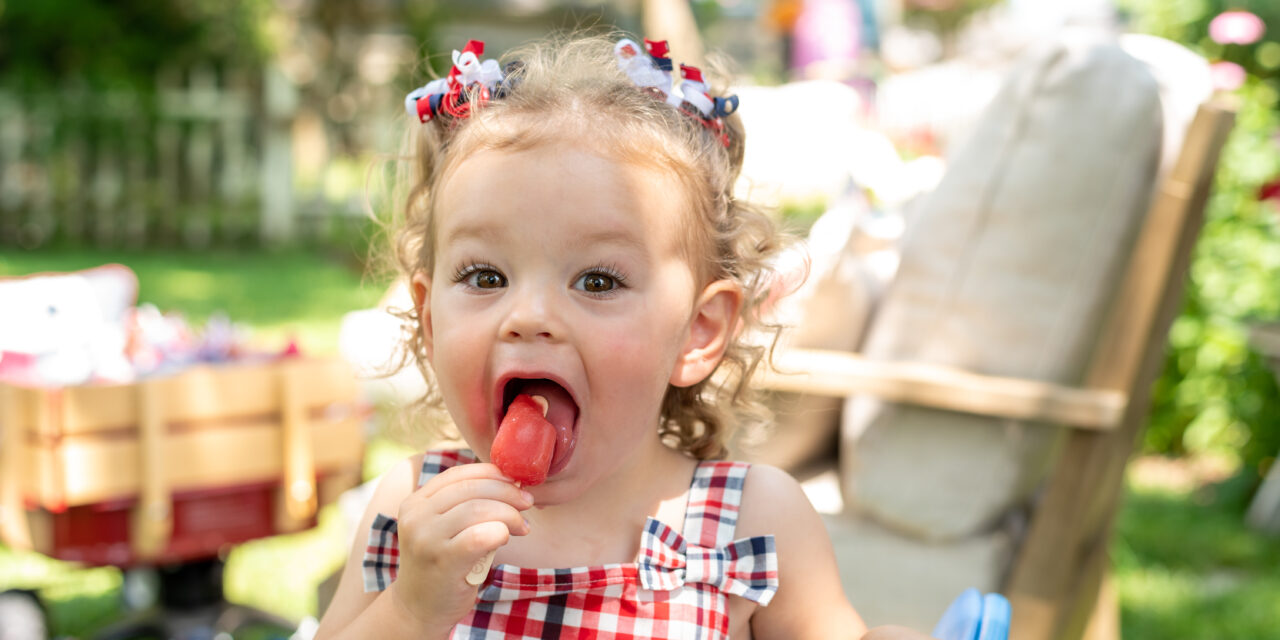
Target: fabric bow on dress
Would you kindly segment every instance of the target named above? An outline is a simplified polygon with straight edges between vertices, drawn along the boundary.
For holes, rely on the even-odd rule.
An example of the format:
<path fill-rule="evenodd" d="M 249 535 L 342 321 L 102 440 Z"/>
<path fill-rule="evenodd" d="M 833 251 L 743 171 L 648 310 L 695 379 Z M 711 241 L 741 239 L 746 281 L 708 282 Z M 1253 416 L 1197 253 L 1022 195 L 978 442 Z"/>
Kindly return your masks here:
<path fill-rule="evenodd" d="M 689 543 L 684 537 L 656 519 L 649 518 L 642 537 L 642 550 L 637 564 L 641 585 L 650 590 L 672 590 L 688 583 L 712 584 L 727 593 L 740 596 L 763 605 L 768 605 L 778 587 L 777 560 L 774 537 L 770 535 L 738 539 L 721 548 L 712 549 Z"/>

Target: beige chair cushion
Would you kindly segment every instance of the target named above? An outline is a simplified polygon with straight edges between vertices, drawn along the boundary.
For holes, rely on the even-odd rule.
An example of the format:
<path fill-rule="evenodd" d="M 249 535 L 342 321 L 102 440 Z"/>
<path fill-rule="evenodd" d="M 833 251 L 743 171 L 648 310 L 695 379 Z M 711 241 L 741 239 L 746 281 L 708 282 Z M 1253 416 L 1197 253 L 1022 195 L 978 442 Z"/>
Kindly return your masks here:
<path fill-rule="evenodd" d="M 1161 146 L 1161 108 L 1157 85 L 1145 66 L 1108 41 L 1076 40 L 1058 43 L 1030 55 L 1014 71 L 953 159 L 939 187 L 923 201 L 904 241 L 901 266 L 870 327 L 862 351 L 868 358 L 930 362 L 988 374 L 1070 383 L 1080 381 L 1149 200 Z M 1042 479 L 1060 430 L 1053 427 L 888 404 L 860 396 L 847 401 L 842 428 L 842 474 L 847 504 L 891 528 L 927 540 L 955 539 L 988 529 L 1013 507 L 1027 500 Z"/>
<path fill-rule="evenodd" d="M 1015 545 L 1007 531 L 996 531 L 943 543 L 931 543 L 899 535 L 868 520 L 827 516 L 825 522 L 832 537 L 842 582 L 848 598 L 869 626 L 892 624 L 929 632 L 937 622 L 949 603 L 967 588 L 975 588 L 985 593 L 999 591 Z"/>

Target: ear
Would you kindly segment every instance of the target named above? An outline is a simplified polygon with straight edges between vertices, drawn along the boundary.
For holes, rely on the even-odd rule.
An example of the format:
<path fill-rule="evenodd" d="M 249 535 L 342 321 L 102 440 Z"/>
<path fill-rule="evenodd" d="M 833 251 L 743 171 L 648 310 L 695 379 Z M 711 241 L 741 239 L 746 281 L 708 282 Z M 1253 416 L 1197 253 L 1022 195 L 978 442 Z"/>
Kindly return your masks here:
<path fill-rule="evenodd" d="M 414 273 L 410 285 L 410 289 L 419 323 L 423 341 L 423 346 L 428 359 L 431 360 L 433 355 L 433 335 L 430 310 L 430 276 L 420 271 Z"/>
<path fill-rule="evenodd" d="M 721 280 L 712 283 L 705 288 L 695 303 L 686 342 L 678 357 L 670 379 L 672 385 L 680 387 L 692 386 L 708 377 L 719 364 L 738 329 L 738 316 L 743 300 L 743 295 L 738 285 L 731 280 Z"/>

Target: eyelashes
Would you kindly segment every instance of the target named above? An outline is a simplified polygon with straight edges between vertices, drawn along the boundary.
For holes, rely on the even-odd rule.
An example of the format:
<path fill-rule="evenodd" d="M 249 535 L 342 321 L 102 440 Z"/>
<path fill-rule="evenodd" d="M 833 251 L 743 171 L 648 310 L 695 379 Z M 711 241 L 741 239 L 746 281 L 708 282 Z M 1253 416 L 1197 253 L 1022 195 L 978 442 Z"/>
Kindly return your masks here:
<path fill-rule="evenodd" d="M 572 281 L 571 287 L 594 297 L 603 298 L 610 297 L 629 287 L 628 278 L 616 265 L 600 264 L 584 270 Z M 463 285 L 470 289 L 484 291 L 504 288 L 510 285 L 507 277 L 496 267 L 488 263 L 478 261 L 474 262 L 468 261 L 455 270 L 451 280 L 455 283 Z"/>
<path fill-rule="evenodd" d="M 574 288 L 599 296 L 604 295 L 614 295 L 623 289 L 629 288 L 626 278 L 617 267 L 601 265 L 587 270 L 580 275 L 574 282 Z"/>
<path fill-rule="evenodd" d="M 452 279 L 456 283 L 462 283 L 473 289 L 495 289 L 507 286 L 507 279 L 495 266 L 485 263 L 479 262 L 466 264 L 456 269 Z"/>

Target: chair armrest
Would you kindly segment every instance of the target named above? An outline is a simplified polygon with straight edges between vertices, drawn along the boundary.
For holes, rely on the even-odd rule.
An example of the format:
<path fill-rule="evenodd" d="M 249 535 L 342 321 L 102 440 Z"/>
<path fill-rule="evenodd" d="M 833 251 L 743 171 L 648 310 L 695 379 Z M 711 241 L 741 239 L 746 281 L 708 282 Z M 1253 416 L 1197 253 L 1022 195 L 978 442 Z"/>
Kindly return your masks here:
<path fill-rule="evenodd" d="M 1032 380 L 981 375 L 955 368 L 915 362 L 873 361 L 848 352 L 807 349 L 784 349 L 774 353 L 772 367 L 764 366 L 756 373 L 755 386 L 765 389 L 832 396 L 867 394 L 889 401 L 990 416 L 1046 422 L 1093 430 L 1110 430 L 1119 426 L 1128 401 L 1127 394 L 1118 391 L 1085 389 Z"/>

